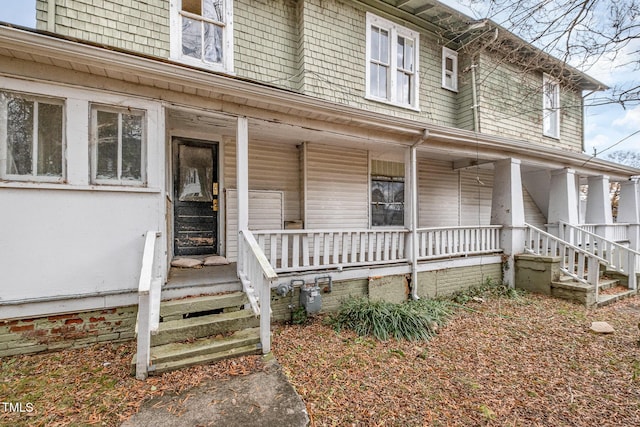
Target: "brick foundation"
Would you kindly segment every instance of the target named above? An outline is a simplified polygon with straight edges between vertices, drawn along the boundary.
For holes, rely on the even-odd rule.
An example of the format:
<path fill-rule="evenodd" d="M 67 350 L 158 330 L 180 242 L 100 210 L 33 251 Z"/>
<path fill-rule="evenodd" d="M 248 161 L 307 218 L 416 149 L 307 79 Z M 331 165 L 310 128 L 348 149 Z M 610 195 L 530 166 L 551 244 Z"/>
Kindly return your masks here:
<path fill-rule="evenodd" d="M 0 357 L 35 353 L 70 348 L 75 348 L 106 341 L 119 342 L 132 340 L 135 336 L 135 327 L 137 312 L 137 306 L 129 306 L 88 312 L 64 314 L 37 318 L 0 321 Z"/>

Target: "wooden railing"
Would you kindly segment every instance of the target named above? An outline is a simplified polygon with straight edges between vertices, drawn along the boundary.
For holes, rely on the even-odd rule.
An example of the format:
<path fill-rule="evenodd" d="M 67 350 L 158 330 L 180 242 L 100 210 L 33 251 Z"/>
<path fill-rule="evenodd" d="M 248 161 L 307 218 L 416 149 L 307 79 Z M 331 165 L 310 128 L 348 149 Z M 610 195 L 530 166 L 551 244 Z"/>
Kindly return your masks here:
<path fill-rule="evenodd" d="M 138 294 L 138 298 L 139 302 L 136 328 L 137 334 L 136 373 L 136 378 L 140 380 L 146 379 L 148 375 L 150 359 L 150 354 L 151 334 L 157 332 L 159 323 L 159 311 L 161 295 L 161 279 L 158 277 L 153 277 L 153 269 L 155 254 L 155 242 L 162 233 L 155 231 L 149 231 L 146 233 L 139 281 Z"/>
<path fill-rule="evenodd" d="M 271 300 L 271 285 L 277 279 L 277 275 L 269 261 L 255 239 L 251 231 L 247 230 L 239 230 L 238 247 L 238 257 L 237 266 L 238 276 L 252 308 L 255 314 L 260 317 L 260 337 L 263 353 L 269 353 L 271 342 L 270 336 Z"/>
<path fill-rule="evenodd" d="M 560 258 L 560 270 L 580 282 L 594 286 L 597 300 L 599 273 L 599 265 L 607 261 L 585 250 L 571 244 L 553 235 L 526 223 L 526 231 L 525 250 L 530 253 L 543 256 L 551 256 Z"/>
<path fill-rule="evenodd" d="M 487 226 L 468 226 L 450 227 L 420 228 L 417 230 L 419 243 L 418 258 L 420 260 L 448 257 L 472 255 L 476 255 L 484 253 L 490 253 L 501 252 L 500 241 L 500 229 L 503 227 L 496 225 L 491 225 Z"/>
<path fill-rule="evenodd" d="M 564 222 L 559 222 L 559 233 L 561 238 L 605 260 L 608 269 L 622 274 L 628 276 L 628 287 L 631 289 L 637 289 L 637 283 L 636 274 L 639 270 L 640 258 L 640 252 L 635 251 L 625 246 L 605 238 L 593 232 L 588 231 L 580 226 L 574 226 Z"/>
<path fill-rule="evenodd" d="M 598 234 L 598 230 L 606 229 L 609 239 L 615 242 L 624 242 L 629 240 L 628 233 L 628 229 L 630 224 L 624 223 L 614 223 L 610 224 L 582 224 L 577 226 L 583 230 L 593 234 Z"/>
<path fill-rule="evenodd" d="M 357 230 L 341 229 L 334 230 L 261 230 L 255 232 L 259 244 L 276 272 L 287 272 L 367 265 L 383 264 L 408 261 L 407 250 L 407 238 L 409 231 L 405 229 L 361 229 Z"/>

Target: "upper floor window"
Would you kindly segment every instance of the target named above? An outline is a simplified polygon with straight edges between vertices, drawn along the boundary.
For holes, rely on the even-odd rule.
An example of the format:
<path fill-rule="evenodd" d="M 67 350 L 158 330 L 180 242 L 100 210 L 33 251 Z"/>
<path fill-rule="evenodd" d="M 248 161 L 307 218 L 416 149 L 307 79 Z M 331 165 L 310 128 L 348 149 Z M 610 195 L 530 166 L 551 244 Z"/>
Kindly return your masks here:
<path fill-rule="evenodd" d="M 146 144 L 145 112 L 138 110 L 114 108 L 103 106 L 93 106 L 91 112 L 91 176 L 93 184 L 132 185 L 144 185 L 146 176 L 145 161 Z"/>
<path fill-rule="evenodd" d="M 45 98 L 23 94 L 7 92 L 0 92 L 0 177 L 16 180 L 59 182 L 63 180 L 65 175 L 64 148 L 64 101 L 59 99 Z"/>
<path fill-rule="evenodd" d="M 447 48 L 443 46 L 442 51 L 442 87 L 453 91 L 457 92 L 458 88 L 458 56 L 457 52 Z"/>
<path fill-rule="evenodd" d="M 233 30 L 232 26 L 233 8 L 233 0 L 176 0 L 171 2 L 171 57 L 182 62 L 201 67 L 205 67 L 217 71 L 233 72 Z"/>
<path fill-rule="evenodd" d="M 366 96 L 373 100 L 391 103 L 395 105 L 414 109 L 418 109 L 418 65 L 419 37 L 418 33 L 367 12 L 366 18 L 367 24 L 367 38 L 366 49 L 367 55 L 366 78 Z"/>
<path fill-rule="evenodd" d="M 560 92 L 559 83 L 547 75 L 543 75 L 543 135 L 559 139 L 560 109 Z"/>

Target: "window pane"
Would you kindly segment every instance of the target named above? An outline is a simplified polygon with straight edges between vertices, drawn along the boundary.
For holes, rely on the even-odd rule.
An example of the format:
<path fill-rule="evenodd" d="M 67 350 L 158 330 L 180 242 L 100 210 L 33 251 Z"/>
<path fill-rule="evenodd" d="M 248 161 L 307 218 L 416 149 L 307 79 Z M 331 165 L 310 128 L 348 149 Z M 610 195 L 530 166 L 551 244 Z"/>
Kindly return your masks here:
<path fill-rule="evenodd" d="M 223 0 L 204 0 L 204 12 L 203 17 L 214 20 L 220 22 L 224 22 L 223 13 L 224 12 L 223 5 Z"/>
<path fill-rule="evenodd" d="M 411 100 L 411 76 L 403 72 L 397 71 L 397 93 L 396 91 L 397 98 L 397 102 L 405 104 L 410 104 Z"/>
<path fill-rule="evenodd" d="M 403 68 L 404 64 L 405 48 L 405 39 L 401 37 L 397 37 L 397 67 L 399 68 Z"/>
<path fill-rule="evenodd" d="M 183 17 L 182 26 L 182 51 L 184 55 L 190 56 L 198 59 L 202 59 L 201 22 L 193 20 Z"/>
<path fill-rule="evenodd" d="M 63 109 L 61 105 L 57 105 L 42 103 L 38 103 L 38 150 L 37 175 L 42 176 L 62 176 L 62 172 L 63 152 L 62 148 L 63 132 Z"/>
<path fill-rule="evenodd" d="M 445 67 L 446 71 L 453 72 L 453 59 L 449 57 L 446 57 L 445 60 Z"/>
<path fill-rule="evenodd" d="M 383 66 L 378 66 L 378 91 L 377 96 L 384 98 L 388 98 L 387 93 L 387 83 L 388 79 L 387 75 L 388 71 L 388 68 Z"/>
<path fill-rule="evenodd" d="M 409 39 L 405 39 L 404 69 L 408 71 L 413 72 L 414 66 L 413 61 L 414 53 L 414 49 L 413 40 Z"/>
<path fill-rule="evenodd" d="M 205 33 L 204 37 L 205 43 L 205 60 L 208 62 L 221 63 L 223 58 L 223 49 L 222 42 L 223 36 L 221 27 L 214 24 L 205 23 Z"/>
<path fill-rule="evenodd" d="M 97 111 L 97 166 L 96 177 L 100 179 L 117 179 L 118 139 L 118 114 L 110 112 Z"/>
<path fill-rule="evenodd" d="M 23 99 L 6 95 L 8 99 L 7 106 L 7 171 L 9 174 L 30 175 L 33 173 L 32 157 L 33 143 L 34 103 Z"/>
<path fill-rule="evenodd" d="M 379 37 L 380 39 L 379 29 L 375 27 L 371 27 L 371 59 L 374 60 L 379 60 L 380 58 L 379 52 L 380 50 L 380 42 Z"/>
<path fill-rule="evenodd" d="M 380 55 L 379 60 L 385 64 L 389 64 L 389 36 L 388 31 L 380 29 Z"/>
<path fill-rule="evenodd" d="M 188 12 L 198 15 L 202 15 L 201 6 L 201 0 L 182 0 L 182 10 Z"/>
<path fill-rule="evenodd" d="M 122 171 L 121 176 L 123 180 L 141 180 L 142 176 L 141 172 L 142 158 L 143 121 L 141 116 L 137 115 L 122 114 Z"/>

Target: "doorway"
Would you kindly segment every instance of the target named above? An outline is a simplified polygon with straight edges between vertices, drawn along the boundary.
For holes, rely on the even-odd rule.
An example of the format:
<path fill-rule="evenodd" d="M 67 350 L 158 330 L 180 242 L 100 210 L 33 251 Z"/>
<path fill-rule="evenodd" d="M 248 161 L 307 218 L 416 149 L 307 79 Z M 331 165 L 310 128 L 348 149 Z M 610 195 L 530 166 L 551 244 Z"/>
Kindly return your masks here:
<path fill-rule="evenodd" d="M 218 210 L 219 205 L 218 194 L 218 144 L 214 142 L 180 138 L 173 138 L 174 190 L 174 256 L 181 256 L 218 254 Z"/>

